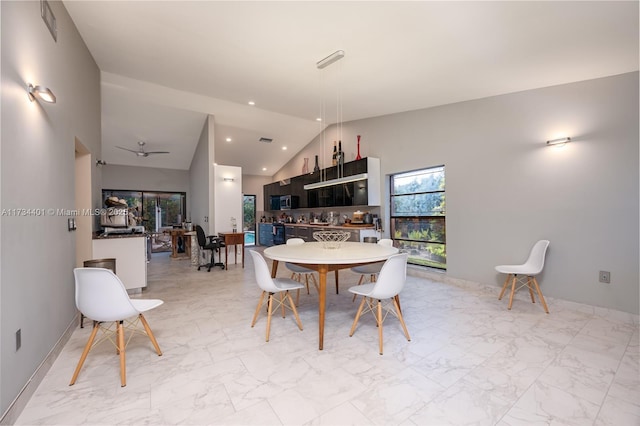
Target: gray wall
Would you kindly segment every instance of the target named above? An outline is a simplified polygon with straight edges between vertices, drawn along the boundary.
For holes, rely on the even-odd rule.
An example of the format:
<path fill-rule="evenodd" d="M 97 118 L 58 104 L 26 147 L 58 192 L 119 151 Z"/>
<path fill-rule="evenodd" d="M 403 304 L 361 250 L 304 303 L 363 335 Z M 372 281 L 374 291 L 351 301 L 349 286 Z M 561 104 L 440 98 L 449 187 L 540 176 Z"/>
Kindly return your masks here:
<path fill-rule="evenodd" d="M 2 209 L 71 209 L 75 208 L 74 179 L 75 137 L 88 148 L 93 158 L 101 152 L 100 105 L 100 73 L 61 2 L 50 2 L 57 21 L 58 41 L 54 41 L 40 16 L 40 2 L 2 2 L 1 7 L 1 95 L 0 200 Z M 0 413 L 5 412 L 75 317 L 73 268 L 75 264 L 75 234 L 67 231 L 67 216 L 46 213 L 42 216 L 3 216 L 0 223 Z M 29 101 L 26 92 L 27 83 L 49 86 L 57 97 L 56 105 Z M 99 203 L 100 169 L 92 167 L 92 187 L 94 207 Z M 15 331 L 22 329 L 22 348 L 15 352 Z"/>
<path fill-rule="evenodd" d="M 536 239 L 551 240 L 546 266 L 540 280 L 544 295 L 639 314 L 639 201 L 638 72 L 616 76 L 545 88 L 345 123 L 343 127 L 343 146 L 349 160 L 355 151 L 356 135 L 361 134 L 361 155 L 381 158 L 382 175 L 445 164 L 446 170 L 448 276 L 501 286 L 503 278 L 492 269 L 498 264 L 523 262 Z M 274 176 L 275 180 L 299 174 L 302 158 L 323 153 L 327 165 L 336 129 L 326 130 L 324 149 L 321 134 Z M 573 142 L 561 148 L 547 147 L 544 142 L 561 134 L 572 136 Z M 598 283 L 598 270 L 611 270 L 611 285 Z M 388 180 L 382 196 L 388 201 Z M 389 207 L 386 200 L 383 210 L 387 218 Z"/>
<path fill-rule="evenodd" d="M 209 140 L 213 135 L 211 128 L 213 119 L 210 115 L 205 121 L 189 170 L 189 177 L 191 196 L 189 201 L 191 218 L 193 224 L 202 226 L 206 233 L 209 233 L 208 228 L 210 222 L 205 222 L 205 217 L 210 217 L 209 207 L 210 199 L 214 194 L 210 194 L 209 175 L 209 159 L 210 155 L 209 148 L 210 144 Z"/>

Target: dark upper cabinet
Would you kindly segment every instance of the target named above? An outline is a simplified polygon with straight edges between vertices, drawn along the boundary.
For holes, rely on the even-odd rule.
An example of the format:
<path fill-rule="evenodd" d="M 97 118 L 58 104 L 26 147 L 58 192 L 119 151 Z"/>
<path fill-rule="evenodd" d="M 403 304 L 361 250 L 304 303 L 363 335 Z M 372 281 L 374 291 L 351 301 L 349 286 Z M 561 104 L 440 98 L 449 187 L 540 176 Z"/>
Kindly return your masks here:
<path fill-rule="evenodd" d="M 307 193 L 304 189 L 304 185 L 306 184 L 306 175 L 303 175 L 291 178 L 290 191 L 292 196 L 298 197 L 298 208 L 308 208 L 308 198 Z"/>
<path fill-rule="evenodd" d="M 304 190 L 304 185 L 318 182 L 322 180 L 332 180 L 338 178 L 338 167 L 334 166 L 324 169 L 324 176 L 321 177 L 321 171 L 291 178 L 291 185 L 281 186 L 279 182 L 272 183 L 264 186 L 265 196 L 265 210 L 273 210 L 270 205 L 270 196 L 277 195 L 291 195 L 299 197 L 299 208 L 317 208 L 347 206 L 356 206 L 379 205 L 380 174 L 379 159 L 369 158 L 344 163 L 344 176 L 351 176 L 366 173 L 370 174 L 368 179 L 359 181 L 333 185 L 310 190 Z"/>

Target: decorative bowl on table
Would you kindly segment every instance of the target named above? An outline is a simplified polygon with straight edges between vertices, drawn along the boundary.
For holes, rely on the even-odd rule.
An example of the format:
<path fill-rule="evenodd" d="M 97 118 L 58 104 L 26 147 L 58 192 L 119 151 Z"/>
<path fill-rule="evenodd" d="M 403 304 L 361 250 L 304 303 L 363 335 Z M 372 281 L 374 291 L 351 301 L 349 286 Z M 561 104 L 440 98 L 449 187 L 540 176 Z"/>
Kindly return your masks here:
<path fill-rule="evenodd" d="M 328 249 L 337 249 L 341 247 L 341 244 L 349 239 L 351 234 L 349 231 L 329 230 L 324 231 L 317 231 L 313 232 L 313 238 L 317 241 L 322 243 L 323 248 Z"/>

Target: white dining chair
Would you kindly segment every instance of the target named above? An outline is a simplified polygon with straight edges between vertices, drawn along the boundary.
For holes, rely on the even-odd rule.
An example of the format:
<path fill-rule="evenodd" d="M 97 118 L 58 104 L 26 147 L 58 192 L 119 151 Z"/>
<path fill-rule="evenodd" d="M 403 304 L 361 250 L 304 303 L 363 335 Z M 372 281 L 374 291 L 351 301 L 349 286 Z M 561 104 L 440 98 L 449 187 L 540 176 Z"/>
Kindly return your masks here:
<path fill-rule="evenodd" d="M 292 273 L 290 278 L 302 283 L 302 277 L 304 276 L 305 281 L 304 282 L 307 290 L 307 294 L 310 294 L 309 281 L 311 278 L 312 283 L 316 289 L 316 291 L 319 291 L 318 284 L 316 279 L 313 273 L 315 272 L 314 270 L 295 264 L 287 262 L 284 266 Z M 286 242 L 287 245 L 301 245 L 306 242 L 301 238 L 289 238 Z M 299 298 L 300 290 L 297 290 L 296 299 L 296 305 L 300 304 L 299 303 Z"/>
<path fill-rule="evenodd" d="M 122 282 L 111 270 L 102 268 L 75 268 L 74 272 L 75 282 L 75 299 L 77 308 L 84 316 L 93 320 L 93 329 L 83 351 L 71 380 L 70 385 L 75 383 L 89 351 L 104 340 L 110 340 L 115 346 L 120 358 L 120 364 L 121 386 L 126 386 L 126 361 L 125 356 L 126 346 L 135 332 L 141 332 L 149 337 L 158 355 L 163 355 L 153 333 L 146 320 L 143 313 L 162 305 L 164 301 L 157 299 L 130 299 Z M 98 330 L 102 330 L 105 334 L 98 341 L 94 343 Z M 125 344 L 125 328 L 132 331 Z M 139 323 L 143 325 L 144 331 L 139 330 Z M 116 339 L 115 343 L 112 338 L 115 333 Z M 116 328 L 111 330 L 115 322 Z"/>
<path fill-rule="evenodd" d="M 267 264 L 261 253 L 251 249 L 250 253 L 253 259 L 256 280 L 259 287 L 263 290 L 252 320 L 251 327 L 254 327 L 260 310 L 263 305 L 265 295 L 268 295 L 266 302 L 267 304 L 267 316 L 266 341 L 269 342 L 271 320 L 273 311 L 280 307 L 282 311 L 282 317 L 285 317 L 286 300 L 290 308 L 293 312 L 299 329 L 303 330 L 302 324 L 299 317 L 294 303 L 289 291 L 304 288 L 304 284 L 288 278 L 272 278 Z M 279 300 L 273 296 L 280 294 Z M 276 307 L 273 303 L 277 303 Z"/>
<path fill-rule="evenodd" d="M 389 313 L 390 313 L 398 318 L 402 327 L 407 340 L 411 341 L 401 310 L 399 300 L 399 294 L 402 290 L 406 281 L 406 272 L 408 255 L 406 252 L 389 257 L 384 263 L 378 275 L 378 279 L 374 282 L 356 286 L 349 288 L 349 291 L 357 295 L 363 296 L 350 331 L 350 336 L 353 336 L 359 320 L 362 314 L 370 312 L 374 315 L 378 329 L 379 339 L 379 354 L 383 355 L 383 323 Z M 383 305 L 382 301 L 387 299 L 391 300 L 391 304 Z M 383 316 L 383 308 L 385 312 Z"/>
<path fill-rule="evenodd" d="M 369 277 L 369 282 L 375 282 L 378 275 L 381 269 L 384 264 L 384 261 L 358 266 L 351 268 L 351 271 L 355 273 L 360 274 L 360 277 L 357 285 L 362 285 L 367 276 Z M 384 246 L 392 247 L 394 242 L 390 239 L 382 239 L 377 242 L 377 244 Z M 355 301 L 356 297 L 355 293 L 351 301 Z"/>
<path fill-rule="evenodd" d="M 522 287 L 527 286 L 532 303 L 535 303 L 534 288 L 538 294 L 541 303 L 547 315 L 549 311 L 546 303 L 535 276 L 541 273 L 544 267 L 545 257 L 547 249 L 550 243 L 548 240 L 539 240 L 533 247 L 526 262 L 522 264 L 514 265 L 499 265 L 495 267 L 496 272 L 507 274 L 506 278 L 498 299 L 501 300 L 510 281 L 511 283 L 511 291 L 509 299 L 508 310 L 511 310 L 515 292 Z M 520 287 L 516 288 L 517 283 L 521 283 Z"/>

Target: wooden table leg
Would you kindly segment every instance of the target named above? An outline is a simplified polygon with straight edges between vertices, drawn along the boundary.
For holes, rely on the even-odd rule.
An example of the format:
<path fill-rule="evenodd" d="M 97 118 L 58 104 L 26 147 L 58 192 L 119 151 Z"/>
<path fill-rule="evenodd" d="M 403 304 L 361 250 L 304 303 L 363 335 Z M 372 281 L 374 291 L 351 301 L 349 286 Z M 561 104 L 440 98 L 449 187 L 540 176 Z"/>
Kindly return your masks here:
<path fill-rule="evenodd" d="M 244 240 L 244 236 L 243 234 L 242 251 L 242 268 L 244 268 L 245 264 L 245 247 Z"/>
<path fill-rule="evenodd" d="M 276 277 L 278 265 L 278 261 L 277 260 L 273 260 L 272 268 L 272 272 L 271 277 L 274 278 Z"/>
<path fill-rule="evenodd" d="M 319 350 L 323 350 L 324 323 L 325 319 L 326 295 L 326 285 L 327 279 L 328 265 L 320 265 L 318 269 L 319 277 L 319 305 L 318 309 L 319 315 Z"/>
<path fill-rule="evenodd" d="M 335 278 L 336 294 L 339 294 L 339 271 L 337 270 L 335 270 Z"/>

